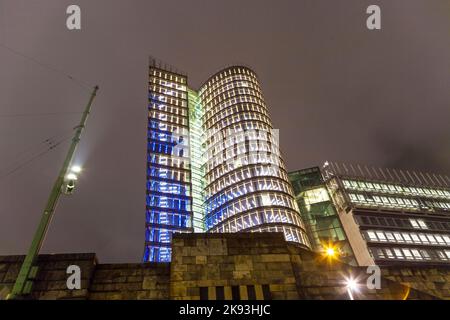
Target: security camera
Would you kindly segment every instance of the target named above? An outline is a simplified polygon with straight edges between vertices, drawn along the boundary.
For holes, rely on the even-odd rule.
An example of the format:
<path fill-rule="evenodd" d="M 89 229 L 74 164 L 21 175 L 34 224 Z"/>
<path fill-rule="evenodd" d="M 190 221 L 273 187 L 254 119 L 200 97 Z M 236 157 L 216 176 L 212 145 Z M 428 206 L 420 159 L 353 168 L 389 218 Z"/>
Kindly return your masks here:
<path fill-rule="evenodd" d="M 70 195 L 74 192 L 75 184 L 75 180 L 68 180 L 66 184 L 64 186 L 64 190 L 63 190 L 66 195 Z"/>

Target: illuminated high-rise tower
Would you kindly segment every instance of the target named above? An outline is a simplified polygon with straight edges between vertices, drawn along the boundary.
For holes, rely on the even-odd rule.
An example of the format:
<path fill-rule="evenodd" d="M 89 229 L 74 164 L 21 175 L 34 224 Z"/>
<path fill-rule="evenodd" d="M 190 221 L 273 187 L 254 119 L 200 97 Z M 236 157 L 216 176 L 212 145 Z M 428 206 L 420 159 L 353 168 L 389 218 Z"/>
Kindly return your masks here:
<path fill-rule="evenodd" d="M 187 77 L 172 69 L 159 67 L 156 60 L 150 58 L 148 107 L 147 166 L 146 224 L 144 261 L 161 262 L 170 261 L 171 253 L 170 246 L 172 232 L 192 232 L 192 213 L 191 174 L 189 154 L 189 117 L 187 83 Z"/>
<path fill-rule="evenodd" d="M 147 181 L 146 238 L 144 261 L 159 262 L 170 261 L 170 249 L 171 235 L 176 232 L 283 232 L 286 239 L 309 248 L 310 246 L 279 148 L 277 134 L 272 125 L 256 74 L 247 67 L 235 66 L 224 69 L 211 77 L 196 91 L 189 88 L 187 76 L 151 58 L 149 74 Z"/>
<path fill-rule="evenodd" d="M 231 232 L 250 231 L 283 232 L 286 240 L 309 246 L 309 242 L 298 209 L 279 148 L 277 131 L 273 130 L 270 118 L 256 74 L 248 67 L 234 66 L 225 69 L 212 76 L 200 89 L 200 95 L 205 114 L 203 124 L 206 140 L 205 163 L 205 225 L 208 232 Z"/>

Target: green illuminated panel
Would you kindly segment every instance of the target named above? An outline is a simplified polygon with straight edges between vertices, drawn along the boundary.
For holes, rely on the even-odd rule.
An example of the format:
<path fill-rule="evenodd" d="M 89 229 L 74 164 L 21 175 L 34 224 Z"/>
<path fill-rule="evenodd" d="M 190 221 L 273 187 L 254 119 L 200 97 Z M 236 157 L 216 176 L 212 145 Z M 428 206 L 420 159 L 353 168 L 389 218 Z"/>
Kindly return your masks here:
<path fill-rule="evenodd" d="M 204 134 L 202 127 L 202 118 L 204 111 L 198 95 L 195 91 L 188 89 L 188 94 L 189 122 L 190 129 L 189 133 L 191 146 L 191 161 L 192 183 L 192 196 L 193 224 L 194 232 L 205 232 L 204 217 L 205 213 L 204 202 L 204 166 L 203 156 L 204 152 L 203 142 Z"/>

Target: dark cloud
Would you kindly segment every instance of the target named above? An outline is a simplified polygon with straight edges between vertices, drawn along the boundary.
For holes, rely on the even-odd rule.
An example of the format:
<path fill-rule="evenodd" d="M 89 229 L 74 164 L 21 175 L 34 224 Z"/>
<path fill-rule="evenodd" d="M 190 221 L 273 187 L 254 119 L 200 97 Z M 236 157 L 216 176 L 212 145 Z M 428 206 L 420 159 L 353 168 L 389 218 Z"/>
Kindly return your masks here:
<path fill-rule="evenodd" d="M 139 261 L 143 252 L 145 195 L 147 60 L 149 53 L 188 72 L 191 86 L 196 87 L 225 64 L 243 63 L 252 67 L 259 75 L 275 126 L 280 129 L 281 144 L 289 169 L 298 169 L 330 160 L 393 166 L 449 173 L 450 65 L 449 5 L 447 0 L 360 1 L 301 1 L 237 0 L 217 1 L 195 0 L 186 1 L 52 0 L 1 0 L 0 40 L 22 52 L 92 85 L 99 84 L 100 89 L 76 158 L 85 168 L 75 195 L 61 199 L 44 248 L 44 252 L 97 252 L 102 262 Z M 18 254 L 26 251 L 52 184 L 67 149 L 67 143 L 0 182 L 0 254 Z M 0 113 L 61 112 L 81 111 L 87 102 L 89 91 L 63 76 L 0 48 Z M 79 115 L 0 118 L 0 173 L 22 151 L 50 136 L 61 134 L 76 124 Z M 82 31 L 70 32 L 65 27 L 65 8 L 74 2 L 82 6 Z M 365 8 L 374 2 L 382 7 L 382 30 L 374 32 L 365 28 Z"/>

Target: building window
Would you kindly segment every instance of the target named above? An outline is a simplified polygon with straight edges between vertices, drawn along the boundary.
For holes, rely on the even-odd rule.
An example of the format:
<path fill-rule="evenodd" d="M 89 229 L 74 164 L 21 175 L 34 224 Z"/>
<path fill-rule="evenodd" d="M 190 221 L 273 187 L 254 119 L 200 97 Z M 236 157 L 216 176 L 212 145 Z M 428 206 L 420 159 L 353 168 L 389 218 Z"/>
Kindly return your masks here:
<path fill-rule="evenodd" d="M 208 287 L 200 287 L 200 300 L 208 300 Z"/>
<path fill-rule="evenodd" d="M 270 290 L 270 286 L 266 284 L 264 285 L 262 285 L 263 299 L 266 300 L 272 300 L 272 298 Z M 450 257 L 450 251 L 448 251 L 449 259 Z"/>
<path fill-rule="evenodd" d="M 224 287 L 222 286 L 217 286 L 216 289 L 216 300 L 225 300 Z"/>
<path fill-rule="evenodd" d="M 234 300 L 238 300 L 242 299 L 240 297 L 240 291 L 239 286 L 232 286 L 231 290 L 232 292 L 232 299 Z"/>
<path fill-rule="evenodd" d="M 254 285 L 247 285 L 248 300 L 256 300 L 256 293 Z"/>
<path fill-rule="evenodd" d="M 421 219 L 409 219 L 411 226 L 416 229 L 428 229 L 428 227 L 425 222 Z"/>

